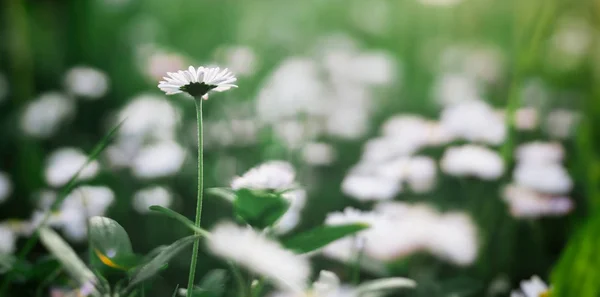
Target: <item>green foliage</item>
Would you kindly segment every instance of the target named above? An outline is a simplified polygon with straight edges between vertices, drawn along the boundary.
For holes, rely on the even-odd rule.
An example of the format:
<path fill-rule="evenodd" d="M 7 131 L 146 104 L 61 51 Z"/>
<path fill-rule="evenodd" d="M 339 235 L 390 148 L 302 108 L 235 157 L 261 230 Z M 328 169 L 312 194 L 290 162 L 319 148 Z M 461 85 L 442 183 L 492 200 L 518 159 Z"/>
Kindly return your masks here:
<path fill-rule="evenodd" d="M 225 270 L 220 269 L 216 269 L 211 271 L 206 274 L 200 282 L 198 286 L 193 289 L 192 296 L 197 297 L 220 297 L 224 294 L 226 287 L 227 278 L 227 274 Z"/>
<path fill-rule="evenodd" d="M 235 199 L 233 203 L 235 214 L 245 222 L 256 228 L 263 229 L 273 225 L 282 217 L 289 208 L 290 204 L 281 194 L 268 191 L 244 189 L 241 189 L 235 192 Z"/>
<path fill-rule="evenodd" d="M 155 275 L 163 269 L 168 262 L 186 247 L 192 243 L 198 236 L 189 236 L 176 241 L 167 247 L 163 248 L 155 257 L 133 269 L 131 273 L 131 279 L 128 288 L 132 288 Z"/>
<path fill-rule="evenodd" d="M 39 231 L 41 241 L 46 248 L 56 257 L 66 271 L 78 284 L 80 286 L 91 283 L 98 283 L 95 275 L 83 262 L 77 255 L 73 249 L 53 230 L 43 226 Z"/>
<path fill-rule="evenodd" d="M 184 216 L 174 211 L 164 207 L 156 205 L 152 205 L 149 209 L 161 214 L 174 219 L 180 222 L 185 226 L 198 233 L 198 234 L 207 235 L 208 233 L 204 230 L 196 226 L 195 226 L 194 222 L 193 222 Z"/>
<path fill-rule="evenodd" d="M 600 296 L 600 216 L 592 216 L 571 239 L 553 271 L 551 276 L 552 290 L 551 297 L 569 297 L 573 296 L 588 297 L 593 297 Z"/>
<path fill-rule="evenodd" d="M 98 217 L 92 217 L 89 221 L 89 235 L 91 246 L 92 254 L 99 260 L 101 264 L 115 269 L 125 271 L 137 264 L 137 258 L 133 252 L 129 236 L 122 226 L 115 221 L 109 218 L 96 216 Z"/>
<path fill-rule="evenodd" d="M 321 226 L 316 228 L 282 240 L 283 246 L 299 254 L 306 253 L 319 249 L 334 241 L 369 228 L 369 225 L 361 223 L 353 223 L 355 224 L 350 224 L 330 226 Z"/>

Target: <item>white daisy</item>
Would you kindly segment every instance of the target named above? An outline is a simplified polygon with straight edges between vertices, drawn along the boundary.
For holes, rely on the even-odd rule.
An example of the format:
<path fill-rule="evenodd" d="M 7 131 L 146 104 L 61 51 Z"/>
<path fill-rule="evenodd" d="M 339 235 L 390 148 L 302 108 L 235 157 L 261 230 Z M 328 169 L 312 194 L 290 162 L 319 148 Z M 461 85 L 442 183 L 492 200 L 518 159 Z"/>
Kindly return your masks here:
<path fill-rule="evenodd" d="M 158 87 L 168 95 L 171 95 L 186 92 L 194 97 L 201 97 L 204 99 L 208 99 L 208 92 L 211 91 L 222 92 L 238 86 L 233 84 L 238 79 L 227 69 L 222 70 L 218 67 L 214 68 L 201 67 L 195 68 L 191 65 L 188 70 L 175 72 L 167 72 L 168 77 L 163 77 L 164 80 L 159 83 Z"/>
<path fill-rule="evenodd" d="M 506 186 L 503 190 L 503 199 L 508 205 L 512 216 L 519 218 L 538 218 L 544 216 L 558 216 L 565 215 L 574 209 L 574 203 L 570 198 L 562 196 L 553 196 L 540 193 L 528 188 L 512 184 Z"/>
<path fill-rule="evenodd" d="M 447 174 L 455 176 L 471 176 L 480 178 L 486 180 L 493 180 L 498 178 L 504 173 L 504 164 L 502 158 L 497 152 L 482 146 L 467 144 L 467 145 L 451 147 L 447 148 L 440 162 L 441 170 Z"/>
<path fill-rule="evenodd" d="M 149 207 L 153 205 L 157 205 L 165 207 L 169 207 L 171 205 L 173 198 L 171 192 L 164 187 L 160 186 L 153 186 L 139 190 L 135 193 L 132 201 L 133 207 L 137 212 L 142 213 L 149 213 L 150 211 Z"/>
<path fill-rule="evenodd" d="M 544 281 L 539 278 L 540 277 L 533 275 L 530 280 L 525 280 L 520 283 L 520 290 L 511 292 L 511 297 L 546 297 L 550 295 L 550 290 L 546 283 L 542 282 Z"/>
<path fill-rule="evenodd" d="M 295 171 L 290 163 L 283 161 L 269 161 L 251 169 L 239 177 L 234 178 L 231 183 L 231 188 L 238 190 L 244 188 L 250 189 L 271 190 L 287 190 L 294 187 Z"/>
<path fill-rule="evenodd" d="M 229 222 L 225 222 L 218 225 L 211 231 L 211 238 L 207 241 L 208 247 L 213 254 L 233 261 L 258 274 L 265 276 L 274 281 L 275 285 L 282 290 L 291 290 L 297 292 L 302 292 L 305 288 L 311 271 L 308 259 L 294 254 L 290 251 L 286 250 L 276 242 L 269 239 L 263 235 L 250 228 L 241 227 Z"/>
<path fill-rule="evenodd" d="M 51 153 L 46 162 L 46 166 L 44 172 L 47 183 L 54 187 L 59 187 L 66 184 L 85 164 L 88 158 L 84 152 L 79 149 L 67 147 L 69 148 L 61 148 Z M 97 175 L 100 169 L 100 165 L 98 161 L 95 160 L 90 162 L 81 171 L 78 177 L 79 180 L 85 180 L 93 178 Z"/>

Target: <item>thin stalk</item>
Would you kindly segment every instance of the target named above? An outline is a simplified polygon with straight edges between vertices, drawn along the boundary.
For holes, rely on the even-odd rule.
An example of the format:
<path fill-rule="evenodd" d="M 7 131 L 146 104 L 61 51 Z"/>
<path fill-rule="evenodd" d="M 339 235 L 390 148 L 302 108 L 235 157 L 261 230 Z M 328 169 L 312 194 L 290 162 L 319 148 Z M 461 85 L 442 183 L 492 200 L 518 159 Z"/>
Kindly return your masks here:
<path fill-rule="evenodd" d="M 195 222 L 196 227 L 200 228 L 201 222 L 203 195 L 203 149 L 202 116 L 202 97 L 194 98 L 196 108 L 198 139 L 198 180 L 197 203 Z M 198 237 L 194 242 L 193 246 L 192 257 L 190 265 L 189 277 L 188 280 L 187 297 L 192 297 L 192 294 L 195 281 L 195 273 L 199 248 L 200 238 Z M 197 230 L 195 233 L 199 234 Z"/>
<path fill-rule="evenodd" d="M 249 296 L 247 292 L 246 291 L 246 287 L 245 283 L 244 278 L 240 270 L 236 265 L 236 264 L 232 262 L 227 262 L 230 267 L 230 268 L 238 286 L 238 296 L 240 297 Z"/>

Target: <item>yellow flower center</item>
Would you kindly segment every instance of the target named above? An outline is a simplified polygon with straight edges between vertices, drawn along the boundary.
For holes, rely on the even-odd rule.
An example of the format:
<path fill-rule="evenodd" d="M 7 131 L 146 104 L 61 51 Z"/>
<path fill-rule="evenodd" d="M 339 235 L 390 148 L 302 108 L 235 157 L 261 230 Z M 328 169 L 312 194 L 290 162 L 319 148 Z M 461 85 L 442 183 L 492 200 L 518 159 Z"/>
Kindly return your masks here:
<path fill-rule="evenodd" d="M 550 295 L 550 291 L 548 290 L 539 294 L 539 297 L 549 297 Z"/>

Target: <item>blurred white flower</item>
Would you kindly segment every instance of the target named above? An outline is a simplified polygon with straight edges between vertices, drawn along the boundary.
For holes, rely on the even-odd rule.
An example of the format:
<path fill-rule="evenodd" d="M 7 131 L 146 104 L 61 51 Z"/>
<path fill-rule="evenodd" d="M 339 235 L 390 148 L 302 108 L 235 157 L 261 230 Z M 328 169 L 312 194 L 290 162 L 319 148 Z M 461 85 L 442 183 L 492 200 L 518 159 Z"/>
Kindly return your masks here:
<path fill-rule="evenodd" d="M 594 29 L 584 18 L 576 17 L 577 18 L 569 17 L 558 20 L 555 33 L 550 37 L 547 49 L 547 64 L 559 70 L 569 70 L 573 69 L 582 63 L 589 52 L 591 48 L 594 34 Z"/>
<path fill-rule="evenodd" d="M 295 171 L 290 163 L 282 161 L 269 161 L 251 169 L 239 177 L 234 178 L 231 183 L 231 187 L 235 190 L 244 188 L 251 189 L 257 189 L 278 190 L 278 191 L 290 189 L 294 187 Z"/>
<path fill-rule="evenodd" d="M 438 103 L 443 106 L 449 106 L 460 103 L 472 101 L 480 99 L 480 92 L 478 88 L 477 83 L 473 78 L 465 75 L 451 73 L 453 74 L 445 74 L 437 79 L 433 88 L 433 96 Z"/>
<path fill-rule="evenodd" d="M 522 88 L 520 93 L 520 97 L 524 106 L 532 107 L 538 110 L 542 110 L 550 101 L 550 91 L 547 83 L 545 83 L 542 79 L 538 78 L 529 78 L 523 82 Z"/>
<path fill-rule="evenodd" d="M 369 119 L 368 115 L 363 108 L 348 104 L 346 105 L 339 106 L 335 109 L 329 111 L 331 112 L 326 119 L 326 130 L 328 134 L 345 139 L 357 139 L 363 136 L 368 131 L 369 125 Z"/>
<path fill-rule="evenodd" d="M 85 98 L 92 99 L 97 99 L 105 95 L 109 87 L 109 79 L 105 73 L 95 68 L 84 66 L 78 66 L 70 69 L 65 76 L 65 84 L 67 91 L 71 94 Z"/>
<path fill-rule="evenodd" d="M 156 205 L 168 208 L 171 204 L 173 199 L 172 195 L 166 188 L 159 186 L 152 186 L 137 191 L 134 195 L 132 203 L 135 210 L 140 213 L 150 213 L 149 206 Z"/>
<path fill-rule="evenodd" d="M 382 177 L 369 176 L 360 174 L 350 174 L 345 177 L 342 183 L 342 192 L 360 201 L 377 200 L 389 200 L 394 198 L 401 190 L 400 182 Z"/>
<path fill-rule="evenodd" d="M 82 241 L 86 239 L 87 233 L 87 219 L 94 216 L 103 216 L 108 208 L 113 202 L 115 197 L 114 193 L 110 188 L 102 186 L 81 186 L 76 188 L 66 197 L 54 219 L 56 224 L 60 227 L 67 238 L 74 241 Z"/>
<path fill-rule="evenodd" d="M 173 141 L 165 141 L 149 145 L 141 149 L 136 157 L 132 160 L 132 172 L 136 177 L 145 179 L 163 177 L 176 174 L 181 168 L 184 162 L 186 154 L 186 150 L 179 144 Z"/>
<path fill-rule="evenodd" d="M 324 102 L 323 98 L 326 97 L 326 86 L 319 77 L 319 71 L 317 63 L 307 58 L 292 57 L 283 61 L 269 76 L 260 88 L 257 98 L 256 108 L 260 119 L 268 123 L 273 123 L 283 119 L 295 118 L 298 115 L 314 116 L 319 115 L 325 115 L 327 111 L 324 107 Z"/>
<path fill-rule="evenodd" d="M 550 296 L 551 289 L 537 276 L 535 275 L 528 280 L 521 281 L 520 286 L 520 290 L 516 290 L 511 292 L 511 297 L 545 297 Z"/>
<path fill-rule="evenodd" d="M 154 140 L 162 140 L 173 139 L 177 125 L 181 118 L 180 110 L 167 101 L 164 96 L 160 96 L 148 94 L 141 94 L 131 99 L 127 105 L 120 110 L 117 117 L 119 122 L 124 121 L 118 132 L 120 139 L 126 142 L 132 138 L 136 141 L 140 141 L 147 137 Z"/>
<path fill-rule="evenodd" d="M 227 69 L 222 70 L 218 67 L 214 68 L 207 68 L 201 66 L 197 68 L 190 66 L 187 70 L 175 72 L 167 72 L 167 77 L 163 77 L 164 80 L 159 82 L 158 87 L 168 95 L 171 95 L 185 92 L 194 97 L 201 97 L 204 99 L 208 99 L 208 91 L 218 92 L 222 92 L 238 86 L 233 83 L 238 79 Z"/>
<path fill-rule="evenodd" d="M 84 152 L 76 148 L 60 148 L 51 153 L 46 162 L 45 171 L 44 171 L 46 182 L 53 187 L 59 187 L 65 185 L 85 164 L 88 158 Z M 85 180 L 90 179 L 96 176 L 100 168 L 98 161 L 94 160 L 89 163 L 81 171 L 78 178 L 80 180 Z"/>
<path fill-rule="evenodd" d="M 146 74 L 152 79 L 159 80 L 163 77 L 164 73 L 178 71 L 176 70 L 181 69 L 186 66 L 186 61 L 184 57 L 176 53 L 169 53 L 161 51 L 156 51 L 152 50 L 152 53 L 149 53 L 143 63 L 143 69 Z"/>
<path fill-rule="evenodd" d="M 272 240 L 250 228 L 237 226 L 229 222 L 225 222 L 219 224 L 212 229 L 210 238 L 207 241 L 208 248 L 214 254 L 218 256 L 235 262 L 253 272 L 271 279 L 279 289 L 286 290 L 291 290 L 295 292 L 301 292 L 306 288 L 308 279 L 310 275 L 310 265 L 308 259 L 304 257 L 296 255 L 280 246 L 280 244 Z"/>
<path fill-rule="evenodd" d="M 258 59 L 253 49 L 247 46 L 234 46 L 223 49 L 224 61 L 224 65 L 233 72 L 240 76 L 248 76 L 253 74 L 256 72 L 258 65 Z"/>
<path fill-rule="evenodd" d="M 269 297 L 298 297 L 302 296 L 323 297 L 358 297 L 362 296 L 375 297 L 385 296 L 391 289 L 412 288 L 417 285 L 413 280 L 399 277 L 375 279 L 376 280 L 366 281 L 357 287 L 349 285 L 342 285 L 340 279 L 332 272 L 321 269 L 318 279 L 312 284 L 311 288 L 302 294 L 287 292 L 276 292 Z"/>
<path fill-rule="evenodd" d="M 493 83 L 497 82 L 501 79 L 504 69 L 502 52 L 495 46 L 484 44 L 453 44 L 444 49 L 441 53 L 440 58 L 440 72 L 445 73 L 459 73 L 467 76 L 477 82 Z"/>
<path fill-rule="evenodd" d="M 366 250 L 369 245 L 383 244 L 379 238 L 374 237 L 375 233 L 373 232 L 374 228 L 385 228 L 387 222 L 385 218 L 378 213 L 362 211 L 347 207 L 341 212 L 337 212 L 329 213 L 325 220 L 325 225 L 332 225 L 332 226 L 345 224 L 358 223 L 367 224 L 369 228 L 359 232 L 353 236 L 340 239 L 329 244 L 322 249 L 322 253 L 326 256 L 344 262 L 354 261 L 361 249 Z"/>
<path fill-rule="evenodd" d="M 487 180 L 491 180 L 499 178 L 504 173 L 504 164 L 502 158 L 497 152 L 482 146 L 474 145 L 464 145 L 462 146 L 450 147 L 446 149 L 440 163 L 441 170 L 449 175 L 460 176 L 472 176 Z"/>
<path fill-rule="evenodd" d="M 439 217 L 432 234 L 429 234 L 427 243 L 428 249 L 431 253 L 458 265 L 468 265 L 472 263 L 476 260 L 478 252 L 478 240 L 477 229 L 475 224 L 468 215 L 461 213 L 448 213 Z"/>
<path fill-rule="evenodd" d="M 516 184 L 522 186 L 547 194 L 563 194 L 569 192 L 573 185 L 573 183 L 566 169 L 561 164 L 551 163 L 544 163 L 527 162 L 523 163 L 518 163 L 513 173 L 513 178 Z"/>
<path fill-rule="evenodd" d="M 383 85 L 391 83 L 396 77 L 396 67 L 394 57 L 388 53 L 381 51 L 372 51 L 359 54 L 353 60 L 351 66 L 354 71 L 345 74 L 350 75 L 354 79 L 361 83 L 368 85 Z"/>
<path fill-rule="evenodd" d="M 514 124 L 516 129 L 524 131 L 529 131 L 533 130 L 537 128 L 539 124 L 539 117 L 538 113 L 536 109 L 531 107 L 527 107 L 523 108 L 516 109 L 515 118 L 515 122 Z"/>
<path fill-rule="evenodd" d="M 0 255 L 7 254 L 12 254 L 16 249 L 16 242 L 17 238 L 15 233 L 13 231 L 8 225 L 4 223 L 0 223 Z"/>
<path fill-rule="evenodd" d="M 0 172 L 0 204 L 4 202 L 10 195 L 12 192 L 13 188 L 12 183 L 9 176 L 4 172 Z"/>
<path fill-rule="evenodd" d="M 75 108 L 73 101 L 62 94 L 55 92 L 51 92 L 42 94 L 36 99 L 27 105 L 20 119 L 20 125 L 25 134 L 38 138 L 47 138 L 53 135 L 64 121 L 74 114 Z"/>
<path fill-rule="evenodd" d="M 60 210 L 61 212 L 74 209 L 80 211 L 85 215 L 89 217 L 97 216 L 101 216 L 105 214 L 106 210 L 113 202 L 115 197 L 114 193 L 110 188 L 103 186 L 79 186 L 73 190 L 64 200 L 61 205 Z"/>
<path fill-rule="evenodd" d="M 565 153 L 562 144 L 555 142 L 551 142 L 534 141 L 525 143 L 518 146 L 516 150 L 515 157 L 520 163 L 558 163 L 562 161 Z"/>
<path fill-rule="evenodd" d="M 506 136 L 506 128 L 502 117 L 497 114 L 492 107 L 482 101 L 474 100 L 456 104 L 445 109 L 442 113 L 440 122 L 449 132 L 457 137 L 473 142 L 480 142 L 488 144 L 497 145 L 501 144 L 504 140 Z"/>
<path fill-rule="evenodd" d="M 221 147 L 250 145 L 256 142 L 259 128 L 255 120 L 251 119 L 231 119 L 229 120 L 206 121 L 203 123 L 204 131 L 204 145 L 209 148 L 223 146 Z M 197 134 L 196 123 L 194 123 L 193 132 Z"/>
<path fill-rule="evenodd" d="M 392 9 L 387 1 L 381 1 L 371 1 L 368 3 L 363 1 L 359 1 L 348 3 L 350 6 L 350 16 L 357 27 L 370 34 L 378 35 L 386 33 L 389 27 L 391 14 Z"/>
<path fill-rule="evenodd" d="M 408 165 L 406 177 L 406 181 L 414 193 L 423 193 L 428 192 L 433 189 L 435 185 L 436 177 L 436 162 L 432 158 L 423 156 L 417 156 L 411 158 Z"/>
<path fill-rule="evenodd" d="M 538 113 L 536 109 L 532 107 L 523 107 L 516 110 L 514 115 L 513 124 L 515 129 L 522 131 L 530 131 L 534 130 L 538 127 L 539 123 L 539 117 Z M 503 109 L 501 109 L 496 111 L 499 116 L 506 123 L 506 111 Z"/>
<path fill-rule="evenodd" d="M 581 118 L 581 115 L 577 112 L 565 109 L 555 109 L 547 114 L 545 125 L 544 129 L 546 133 L 552 137 L 559 139 L 566 139 L 574 134 L 577 125 Z"/>
<path fill-rule="evenodd" d="M 432 143 L 432 122 L 418 115 L 404 114 L 400 114 L 391 117 L 382 125 L 381 130 L 384 137 L 395 143 L 402 143 L 404 144 L 395 146 L 399 148 L 406 148 L 403 153 L 411 153 Z"/>
<path fill-rule="evenodd" d="M 321 142 L 311 142 L 306 144 L 305 144 L 302 150 L 302 156 L 304 161 L 308 164 L 316 166 L 320 166 L 329 165 L 334 162 L 336 156 L 336 152 L 333 146 L 329 144 Z"/>
<path fill-rule="evenodd" d="M 293 190 L 287 191 L 282 194 L 283 198 L 284 198 L 290 202 L 290 207 L 282 217 L 278 220 L 274 226 L 273 225 L 275 233 L 280 234 L 284 234 L 289 232 L 297 226 L 300 221 L 301 217 L 301 213 L 305 205 L 306 201 L 306 191 L 303 189 L 295 189 Z"/>
<path fill-rule="evenodd" d="M 503 200 L 507 202 L 512 216 L 519 218 L 538 218 L 544 216 L 560 216 L 569 213 L 574 207 L 573 201 L 567 197 L 558 197 L 546 195 L 524 187 L 515 185 L 507 185 L 503 191 Z"/>
<path fill-rule="evenodd" d="M 478 239 L 475 225 L 466 214 L 458 213 L 441 214 L 425 204 L 416 204 L 412 205 L 399 202 L 382 202 L 377 204 L 373 212 L 365 212 L 347 208 L 343 212 L 329 213 L 324 224 L 333 225 L 353 223 L 364 223 L 371 226 L 352 237 L 344 238 L 327 245 L 323 250 L 325 256 L 346 262 L 354 259 L 361 248 L 366 258 L 377 261 L 390 261 L 405 257 L 419 251 L 425 251 L 458 265 L 469 265 L 475 260 L 478 250 Z"/>
<path fill-rule="evenodd" d="M 7 79 L 3 73 L 0 73 L 0 102 L 1 102 L 6 98 L 9 93 L 9 84 Z"/>

